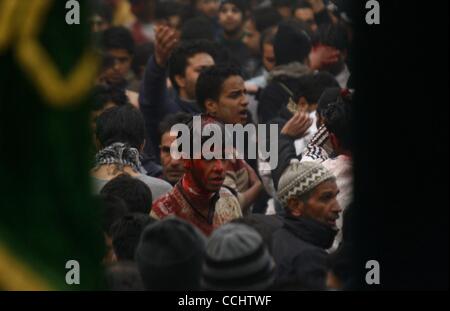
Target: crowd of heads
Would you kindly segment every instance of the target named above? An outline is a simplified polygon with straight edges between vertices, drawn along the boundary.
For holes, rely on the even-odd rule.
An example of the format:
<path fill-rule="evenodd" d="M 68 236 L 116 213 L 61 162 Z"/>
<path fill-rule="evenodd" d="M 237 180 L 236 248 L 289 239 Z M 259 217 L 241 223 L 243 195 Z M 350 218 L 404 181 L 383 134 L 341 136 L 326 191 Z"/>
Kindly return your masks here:
<path fill-rule="evenodd" d="M 96 194 L 102 209 L 103 229 L 107 251 L 104 258 L 105 279 L 109 288 L 116 290 L 239 290 L 296 289 L 343 289 L 351 279 L 349 245 L 343 242 L 337 251 L 327 244 L 304 238 L 316 248 L 323 266 L 320 272 L 294 267 L 297 259 L 304 265 L 315 265 L 313 256 L 306 262 L 307 254 L 293 252 L 289 239 L 296 234 L 288 228 L 305 226 L 331 236 L 331 243 L 340 226 L 337 222 L 346 206 L 341 206 L 342 178 L 334 160 L 351 159 L 353 147 L 352 130 L 353 92 L 350 76 L 351 22 L 333 0 L 94 0 L 89 20 L 95 49 L 102 61 L 92 94 L 91 123 L 95 153 L 91 172 L 97 186 Z M 193 117 L 200 114 L 203 128 L 214 123 L 224 135 L 224 125 L 279 124 L 278 139 L 290 139 L 294 159 L 288 159 L 279 174 L 273 166 L 264 174 L 262 159 L 216 159 L 194 158 L 192 153 L 176 159 L 172 148 L 179 136 L 172 128 L 178 124 L 188 124 L 191 134 Z M 171 206 L 178 201 L 194 210 L 211 232 L 197 226 L 196 221 L 181 217 L 177 206 Z M 237 204 L 240 211 L 235 215 L 225 208 Z M 208 136 L 199 141 L 202 147 Z M 158 217 L 163 211 L 168 217 Z"/>

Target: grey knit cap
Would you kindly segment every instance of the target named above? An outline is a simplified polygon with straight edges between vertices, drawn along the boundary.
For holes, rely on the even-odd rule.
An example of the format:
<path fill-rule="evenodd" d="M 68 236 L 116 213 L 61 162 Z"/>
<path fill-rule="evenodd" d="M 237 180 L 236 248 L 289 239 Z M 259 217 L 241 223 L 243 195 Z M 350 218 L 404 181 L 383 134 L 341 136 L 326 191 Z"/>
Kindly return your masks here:
<path fill-rule="evenodd" d="M 208 290 L 266 290 L 272 285 L 275 277 L 275 263 L 272 257 L 269 253 L 264 243 L 262 238 L 256 230 L 244 224 L 236 223 L 227 223 L 214 231 L 210 237 L 206 247 L 206 256 L 203 268 L 202 288 Z"/>
<path fill-rule="evenodd" d="M 304 161 L 306 162 L 295 162 L 290 164 L 283 173 L 279 181 L 277 195 L 283 206 L 286 206 L 289 198 L 292 197 L 298 197 L 306 193 L 314 188 L 321 183 L 332 178 L 336 177 L 320 163 Z"/>

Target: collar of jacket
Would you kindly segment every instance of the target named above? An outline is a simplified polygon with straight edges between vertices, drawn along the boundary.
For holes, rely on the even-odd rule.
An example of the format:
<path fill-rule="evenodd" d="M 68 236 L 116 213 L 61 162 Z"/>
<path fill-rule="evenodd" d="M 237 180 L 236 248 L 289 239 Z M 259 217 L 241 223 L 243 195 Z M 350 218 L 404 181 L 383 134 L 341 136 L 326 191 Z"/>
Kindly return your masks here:
<path fill-rule="evenodd" d="M 330 227 L 311 218 L 303 217 L 298 217 L 286 216 L 285 218 L 283 227 L 290 232 L 299 238 L 307 242 L 324 249 L 327 249 L 331 247 L 338 231 Z"/>
<path fill-rule="evenodd" d="M 282 65 L 274 67 L 272 71 L 270 73 L 268 79 L 268 81 L 279 78 L 283 77 L 284 78 L 298 78 L 306 74 L 312 73 L 311 69 L 307 66 L 299 62 L 293 62 L 291 63 Z"/>
<path fill-rule="evenodd" d="M 186 112 L 189 113 L 197 114 L 202 112 L 200 108 L 195 101 L 189 101 L 183 100 L 178 96 L 176 96 L 175 102 L 178 107 L 179 107 L 180 111 Z"/>
<path fill-rule="evenodd" d="M 217 39 L 218 43 L 224 45 L 232 45 L 230 46 L 237 45 L 244 45 L 242 41 L 245 35 L 245 31 L 244 33 L 243 31 L 238 39 L 226 39 L 224 35 L 223 31 L 218 34 Z"/>

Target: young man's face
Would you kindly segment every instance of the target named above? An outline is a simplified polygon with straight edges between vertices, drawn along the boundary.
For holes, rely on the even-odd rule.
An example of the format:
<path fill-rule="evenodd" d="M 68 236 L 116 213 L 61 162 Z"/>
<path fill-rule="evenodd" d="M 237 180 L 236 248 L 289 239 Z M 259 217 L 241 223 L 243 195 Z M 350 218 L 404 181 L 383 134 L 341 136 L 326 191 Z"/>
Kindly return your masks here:
<path fill-rule="evenodd" d="M 245 35 L 243 39 L 244 44 L 245 44 L 252 54 L 255 56 L 260 54 L 260 39 L 261 35 L 257 30 L 255 25 L 253 21 L 249 19 L 245 22 L 244 27 L 244 31 Z"/>
<path fill-rule="evenodd" d="M 310 26 L 311 31 L 315 32 L 317 29 L 317 24 L 316 24 L 313 10 L 310 8 L 298 8 L 294 13 L 295 18 L 305 23 Z"/>
<path fill-rule="evenodd" d="M 113 49 L 106 51 L 113 60 L 112 66 L 106 69 L 105 73 L 105 77 L 108 82 L 112 84 L 115 84 L 125 79 L 130 69 L 132 60 L 132 56 L 127 50 L 123 49 Z"/>
<path fill-rule="evenodd" d="M 214 65 L 214 60 L 210 54 L 204 53 L 197 53 L 188 59 L 184 77 L 180 77 L 176 80 L 181 90 L 182 88 L 185 94 L 182 94 L 189 100 L 195 100 L 195 89 L 197 80 L 202 70 L 206 68 Z"/>
<path fill-rule="evenodd" d="M 209 192 L 215 192 L 219 191 L 223 184 L 225 177 L 225 169 L 227 160 L 213 159 L 209 160 L 203 159 L 194 159 L 192 160 L 185 160 L 185 167 L 186 171 L 190 171 L 193 178 L 198 187 Z"/>
<path fill-rule="evenodd" d="M 228 124 L 240 124 L 245 125 L 248 120 L 248 109 L 247 111 L 248 101 L 243 78 L 240 76 L 231 76 L 224 81 L 218 101 L 212 101 L 207 106 L 207 111 L 209 112 L 223 123 Z"/>
<path fill-rule="evenodd" d="M 292 10 L 290 6 L 282 6 L 277 8 L 278 13 L 281 15 L 284 20 L 287 20 L 291 18 L 292 14 Z"/>
<path fill-rule="evenodd" d="M 266 43 L 264 44 L 263 45 L 263 49 L 262 53 L 263 55 L 263 64 L 266 70 L 269 72 L 275 67 L 275 61 L 274 48 L 272 44 Z"/>
<path fill-rule="evenodd" d="M 217 16 L 219 9 L 220 4 L 219 0 L 197 0 L 196 5 L 197 10 L 201 12 L 210 18 L 213 18 Z"/>
<path fill-rule="evenodd" d="M 225 33 L 230 34 L 235 34 L 241 31 L 243 24 L 243 14 L 235 5 L 230 3 L 226 3 L 221 6 L 219 10 L 219 23 L 223 29 Z"/>
<path fill-rule="evenodd" d="M 91 30 L 94 33 L 101 32 L 106 30 L 111 26 L 108 22 L 107 20 L 106 20 L 102 17 L 98 15 L 94 15 L 90 18 Z"/>
<path fill-rule="evenodd" d="M 337 199 L 337 195 L 339 191 L 335 180 L 327 180 L 314 188 L 307 202 L 296 200 L 291 201 L 287 204 L 291 204 L 290 209 L 294 216 L 305 216 L 314 219 L 335 229 L 337 228 L 336 221 L 339 217 L 340 212 L 342 211 Z"/>
<path fill-rule="evenodd" d="M 176 133 L 166 132 L 162 135 L 161 139 L 160 154 L 161 163 L 163 170 L 163 174 L 166 180 L 173 184 L 177 183 L 184 173 L 184 169 L 182 161 L 180 160 L 173 159 L 170 153 L 170 147 L 172 143 L 176 140 Z"/>

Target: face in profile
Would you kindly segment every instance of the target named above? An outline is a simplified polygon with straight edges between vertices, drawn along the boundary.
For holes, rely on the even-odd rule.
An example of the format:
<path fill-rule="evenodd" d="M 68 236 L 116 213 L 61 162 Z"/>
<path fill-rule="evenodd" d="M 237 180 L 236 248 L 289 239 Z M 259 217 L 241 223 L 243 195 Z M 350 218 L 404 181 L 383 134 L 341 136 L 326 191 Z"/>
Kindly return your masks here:
<path fill-rule="evenodd" d="M 260 54 L 260 39 L 261 35 L 257 30 L 253 20 L 249 19 L 245 22 L 244 27 L 244 35 L 245 33 L 243 40 L 244 43 L 252 54 L 252 55 L 256 56 Z"/>
<path fill-rule="evenodd" d="M 337 195 L 339 191 L 335 180 L 331 179 L 323 182 L 314 188 L 306 201 L 306 202 L 296 199 L 290 199 L 288 204 L 292 214 L 295 216 L 302 216 L 314 219 L 329 226 L 330 227 L 336 229 L 337 227 L 336 222 L 340 215 L 341 208 L 337 200 Z"/>
<path fill-rule="evenodd" d="M 263 57 L 263 64 L 266 70 L 269 72 L 275 67 L 275 59 L 274 48 L 272 44 L 266 43 L 267 44 L 263 44 L 263 49 L 262 53 Z"/>

